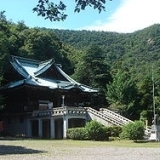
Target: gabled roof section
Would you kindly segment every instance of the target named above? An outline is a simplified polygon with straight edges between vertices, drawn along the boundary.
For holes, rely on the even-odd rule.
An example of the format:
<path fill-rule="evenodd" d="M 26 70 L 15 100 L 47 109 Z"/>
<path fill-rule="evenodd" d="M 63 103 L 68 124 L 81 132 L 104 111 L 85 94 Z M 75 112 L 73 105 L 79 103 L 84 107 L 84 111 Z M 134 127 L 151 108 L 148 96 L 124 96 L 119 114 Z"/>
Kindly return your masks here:
<path fill-rule="evenodd" d="M 31 76 L 35 77 L 41 74 L 47 70 L 47 69 L 51 67 L 51 66 L 54 62 L 54 60 L 52 59 L 48 59 L 50 60 L 40 62 L 40 61 L 30 59 L 14 56 L 12 54 L 10 61 L 12 65 L 19 73 L 20 74 L 25 78 L 29 77 L 27 76 Z"/>
<path fill-rule="evenodd" d="M 43 62 L 39 64 L 39 67 L 38 67 L 36 72 L 34 72 L 34 75 L 37 76 L 41 74 L 47 70 L 47 69 L 51 67 L 54 62 L 53 58 L 52 60 L 51 58 L 50 60 Z"/>
<path fill-rule="evenodd" d="M 66 90 L 75 89 L 79 89 L 83 92 L 98 92 L 98 90 L 93 88 L 77 82 L 64 72 L 59 65 L 56 65 L 54 59 L 50 59 L 46 61 L 40 61 L 24 58 L 16 56 L 11 56 L 10 62 L 17 72 L 23 76 L 24 78 L 25 79 L 15 82 L 13 82 L 7 85 L 6 88 L 12 88 L 25 84 L 37 86 L 42 87 L 47 87 L 51 89 L 62 89 Z M 48 73 L 53 75 L 51 76 L 45 76 L 49 74 L 44 74 L 50 69 L 55 72 L 50 72 Z M 58 78 L 56 78 L 58 73 Z"/>

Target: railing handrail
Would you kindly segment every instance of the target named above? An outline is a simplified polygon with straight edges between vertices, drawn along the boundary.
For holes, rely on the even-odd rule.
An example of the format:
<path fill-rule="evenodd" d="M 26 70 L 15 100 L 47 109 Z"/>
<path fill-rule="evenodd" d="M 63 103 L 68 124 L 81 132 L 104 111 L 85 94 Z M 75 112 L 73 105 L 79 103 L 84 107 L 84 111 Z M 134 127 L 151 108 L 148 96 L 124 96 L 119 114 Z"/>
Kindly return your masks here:
<path fill-rule="evenodd" d="M 64 114 L 71 115 L 75 114 L 75 115 L 79 114 L 77 115 L 82 115 L 86 114 L 86 111 L 84 107 L 73 107 L 63 106 L 65 107 L 61 107 L 53 108 L 53 115 L 63 115 Z"/>
<path fill-rule="evenodd" d="M 120 115 L 108 109 L 104 108 L 100 108 L 100 111 L 103 112 L 103 113 L 108 115 L 108 114 L 118 118 L 119 119 L 126 122 L 133 122 L 127 118 Z"/>
<path fill-rule="evenodd" d="M 125 124 L 121 121 L 116 120 L 118 119 L 111 118 L 104 114 L 99 111 L 96 110 L 91 108 L 92 107 L 85 107 L 87 111 L 88 111 L 97 116 L 107 121 L 112 124 L 122 126 L 120 125 L 124 125 Z"/>

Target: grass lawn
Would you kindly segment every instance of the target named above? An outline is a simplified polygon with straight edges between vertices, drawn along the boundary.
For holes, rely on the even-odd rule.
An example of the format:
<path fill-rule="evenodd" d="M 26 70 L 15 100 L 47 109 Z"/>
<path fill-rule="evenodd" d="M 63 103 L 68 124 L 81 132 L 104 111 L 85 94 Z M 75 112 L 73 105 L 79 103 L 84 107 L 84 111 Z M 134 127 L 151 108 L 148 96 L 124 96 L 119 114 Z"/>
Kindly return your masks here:
<path fill-rule="evenodd" d="M 146 141 L 138 142 L 136 143 L 130 140 L 123 140 L 105 141 L 87 141 L 69 140 L 51 140 L 33 139 L 0 139 L 0 145 L 4 145 L 20 146 L 34 148 L 48 148 L 53 146 L 57 148 L 64 148 L 68 146 L 73 147 L 77 147 L 81 148 L 86 147 L 107 147 L 111 146 L 116 147 L 131 147 L 136 148 L 134 147 L 156 148 L 160 148 L 160 142 L 144 142 Z"/>

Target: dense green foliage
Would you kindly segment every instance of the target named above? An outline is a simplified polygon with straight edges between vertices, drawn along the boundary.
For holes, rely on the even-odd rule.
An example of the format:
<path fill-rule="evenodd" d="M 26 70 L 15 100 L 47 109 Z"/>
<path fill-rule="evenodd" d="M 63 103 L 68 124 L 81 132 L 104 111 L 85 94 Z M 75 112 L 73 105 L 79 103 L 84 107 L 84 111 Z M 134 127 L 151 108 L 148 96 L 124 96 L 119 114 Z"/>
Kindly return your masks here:
<path fill-rule="evenodd" d="M 122 131 L 122 127 L 118 126 L 114 126 L 104 127 L 103 125 L 96 121 L 92 121 L 88 122 L 85 126 L 86 127 L 76 128 L 69 128 L 67 131 L 67 137 L 68 139 L 79 140 L 109 140 L 109 137 L 119 137 Z"/>
<path fill-rule="evenodd" d="M 119 137 L 122 131 L 122 127 L 120 126 L 107 126 L 109 127 L 105 127 L 106 133 L 107 133 L 109 137 Z"/>
<path fill-rule="evenodd" d="M 67 139 L 78 140 L 87 140 L 87 136 L 88 138 L 87 134 L 86 129 L 83 127 L 79 128 L 69 128 L 67 131 Z"/>
<path fill-rule="evenodd" d="M 97 88 L 99 88 L 99 94 L 96 95 L 93 100 L 94 100 L 93 104 L 95 104 L 92 106 L 102 106 L 107 103 L 105 97 L 106 84 L 107 84 L 111 81 L 112 77 L 110 72 L 110 68 L 103 56 L 103 50 L 100 48 L 95 44 L 88 47 L 81 58 L 75 66 L 75 74 L 74 72 L 73 78 L 84 84 Z"/>
<path fill-rule="evenodd" d="M 89 140 L 107 140 L 108 138 L 108 136 L 104 126 L 100 123 L 96 121 L 93 120 L 93 121 L 87 123 L 85 127 L 87 135 Z"/>
<path fill-rule="evenodd" d="M 126 125 L 122 128 L 122 134 L 121 132 L 120 137 L 124 139 L 137 140 L 142 140 L 144 136 L 144 123 L 141 121 L 134 121 L 136 122 L 131 122 Z"/>
<path fill-rule="evenodd" d="M 64 13 L 67 7 L 65 4 L 65 1 L 63 4 L 63 0 L 55 3 L 50 0 L 38 0 L 38 5 L 33 8 L 33 12 L 36 12 L 38 16 L 41 16 L 45 18 L 45 19 L 49 19 L 51 21 L 56 21 L 65 20 L 68 15 Z M 74 12 L 80 12 L 82 10 L 86 10 L 84 9 L 88 6 L 98 10 L 100 13 L 103 10 L 105 10 L 105 6 L 103 5 L 107 2 L 104 0 L 75 0 L 75 7 Z"/>
<path fill-rule="evenodd" d="M 129 113 L 129 111 L 131 108 L 135 108 L 135 103 L 136 97 L 138 94 L 137 87 L 135 83 L 131 77 L 131 76 L 127 71 L 123 70 L 118 70 L 118 72 L 114 75 L 113 76 L 113 81 L 108 84 L 107 87 L 106 97 L 108 101 L 111 105 L 110 107 L 114 109 L 118 109 L 122 112 L 120 113 Z"/>
<path fill-rule="evenodd" d="M 160 113 L 160 73 L 159 75 L 160 69 L 160 25 L 158 24 L 154 25 L 143 30 L 128 34 L 122 34 L 110 32 L 82 31 L 58 30 L 54 30 L 43 28 L 28 28 L 23 22 L 19 22 L 16 24 L 7 20 L 3 12 L 1 12 L 0 21 L 0 84 L 2 85 L 14 80 L 13 74 L 13 70 L 8 62 L 10 55 L 22 56 L 28 58 L 32 58 L 40 60 L 45 60 L 53 57 L 57 63 L 62 63 L 62 69 L 76 80 L 87 85 L 97 88 L 99 88 L 99 93 L 92 98 L 92 107 L 97 109 L 102 106 L 118 109 L 129 118 L 133 120 L 141 118 L 149 119 L 149 124 L 151 124 L 153 116 L 153 81 L 155 88 L 155 95 L 154 99 L 156 104 L 156 113 Z"/>
<path fill-rule="evenodd" d="M 125 105 L 123 104 L 129 105 L 129 103 L 132 103 L 135 99 L 135 95 L 137 94 L 136 87 L 130 76 L 127 72 L 120 70 L 119 69 L 115 76 L 113 76 L 113 82 L 108 84 L 107 87 L 107 91 L 106 96 L 109 102 L 113 104 L 114 103 L 116 103 L 120 105 Z"/>
<path fill-rule="evenodd" d="M 108 140 L 109 138 L 109 130 L 100 123 L 96 121 L 91 121 L 86 123 L 85 127 L 79 128 L 71 128 L 67 130 L 67 137 L 68 139 L 79 140 L 93 140 L 97 141 L 102 140 Z"/>

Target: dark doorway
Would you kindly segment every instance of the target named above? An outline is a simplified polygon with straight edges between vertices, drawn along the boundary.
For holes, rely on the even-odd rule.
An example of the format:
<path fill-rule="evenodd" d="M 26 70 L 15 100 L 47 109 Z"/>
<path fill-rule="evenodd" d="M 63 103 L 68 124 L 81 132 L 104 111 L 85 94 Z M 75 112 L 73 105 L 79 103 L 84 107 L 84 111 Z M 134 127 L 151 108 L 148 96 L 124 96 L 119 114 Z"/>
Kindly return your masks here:
<path fill-rule="evenodd" d="M 56 120 L 55 121 L 55 138 L 58 139 L 63 139 L 63 120 L 62 119 L 58 119 Z"/>
<path fill-rule="evenodd" d="M 51 133 L 50 128 L 51 128 L 50 125 L 50 120 L 48 119 L 46 119 L 42 121 L 42 138 L 48 139 L 49 137 L 50 139 L 50 131 Z"/>
<path fill-rule="evenodd" d="M 31 127 L 32 133 L 32 137 L 38 137 L 38 120 L 34 120 L 32 121 L 31 122 Z"/>
<path fill-rule="evenodd" d="M 3 127 L 3 122 L 0 118 L 0 136 L 4 135 L 3 134 L 4 126 Z"/>

